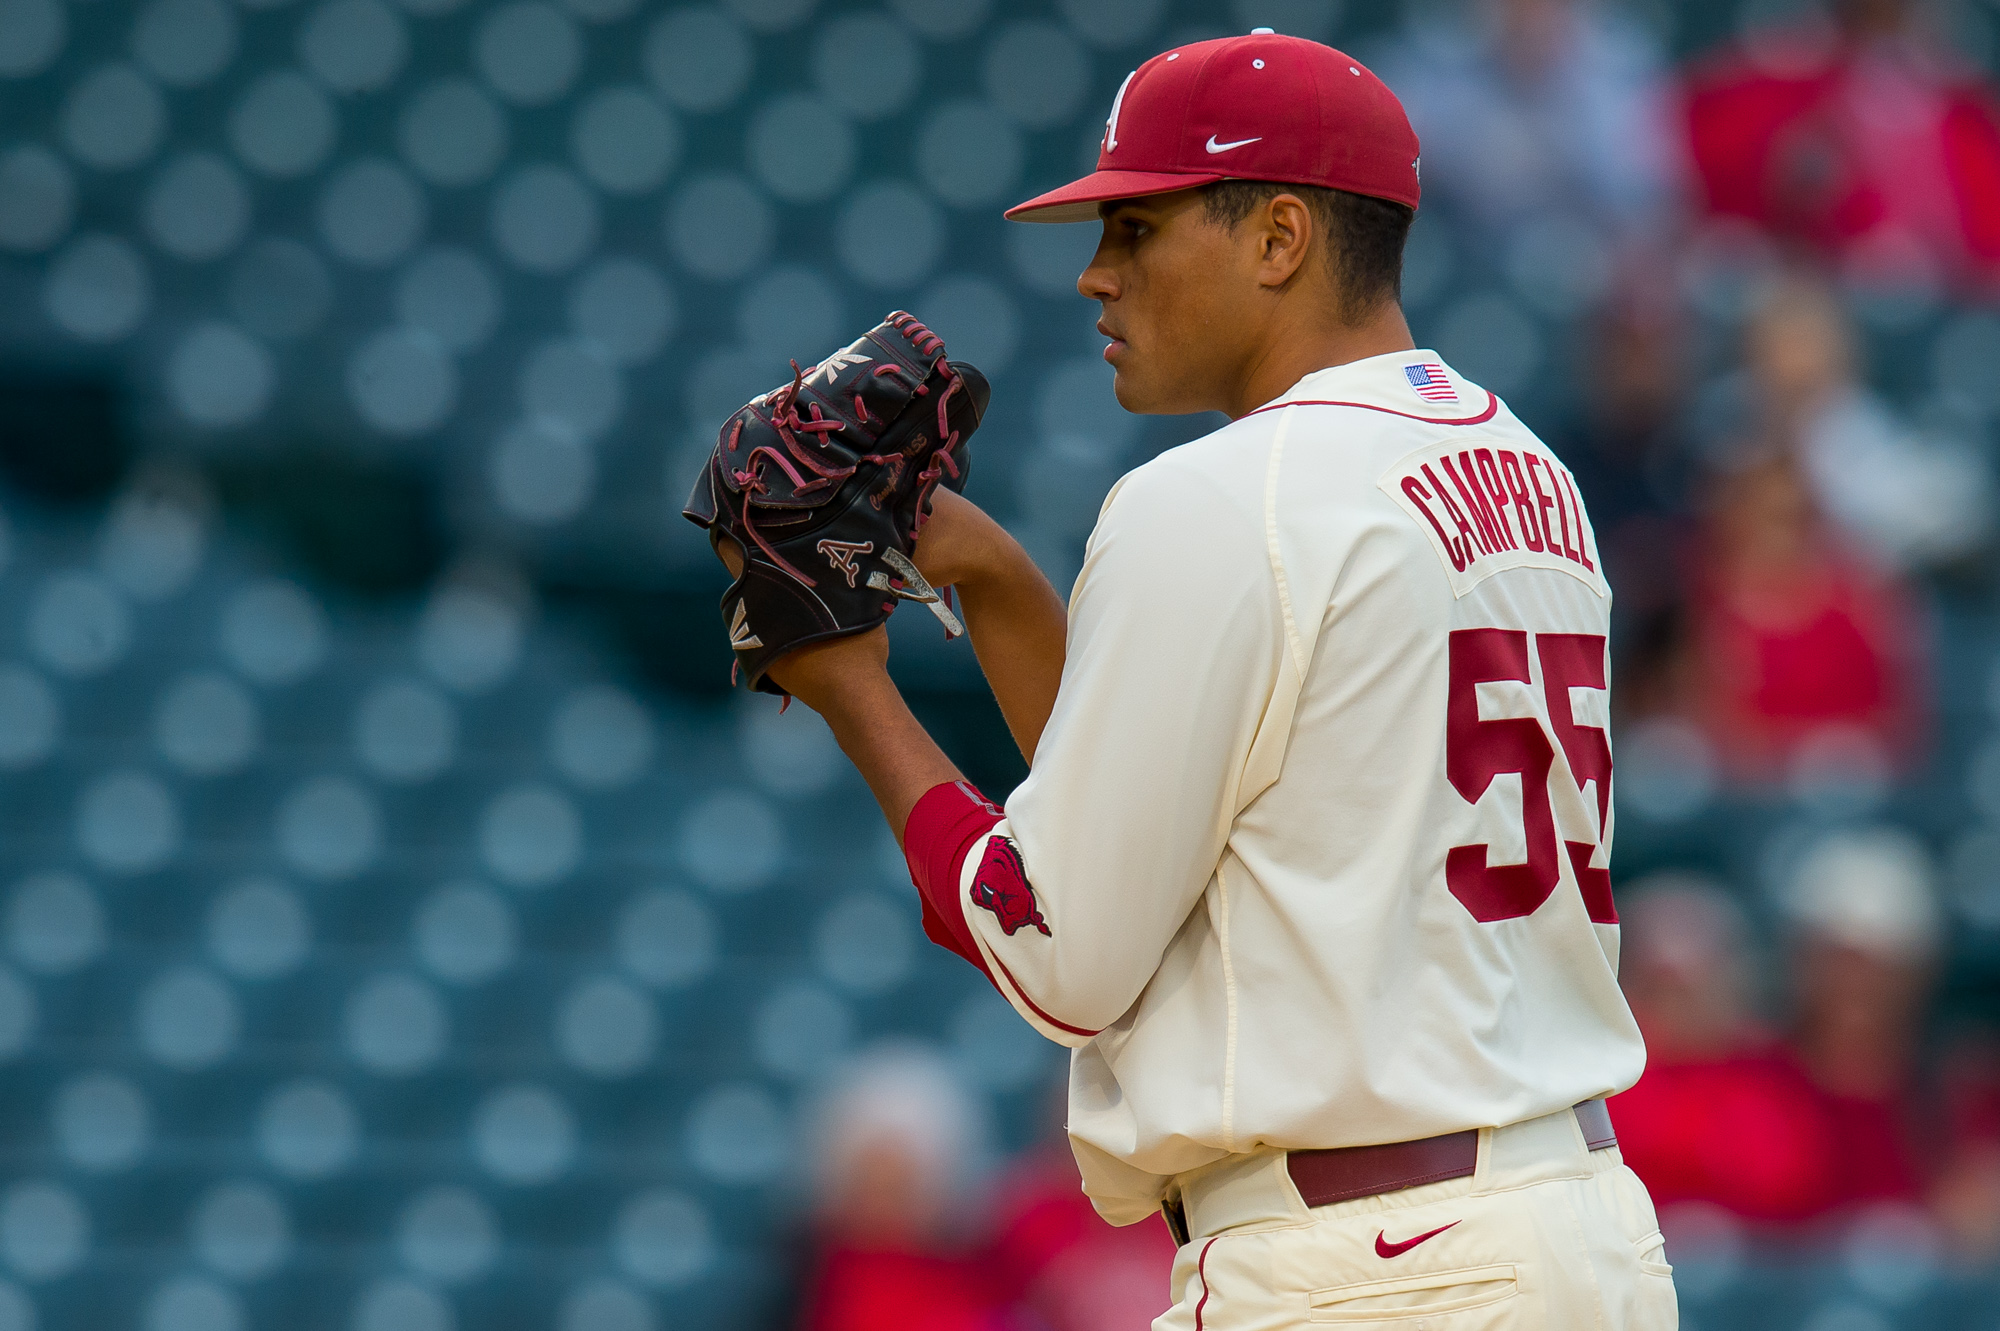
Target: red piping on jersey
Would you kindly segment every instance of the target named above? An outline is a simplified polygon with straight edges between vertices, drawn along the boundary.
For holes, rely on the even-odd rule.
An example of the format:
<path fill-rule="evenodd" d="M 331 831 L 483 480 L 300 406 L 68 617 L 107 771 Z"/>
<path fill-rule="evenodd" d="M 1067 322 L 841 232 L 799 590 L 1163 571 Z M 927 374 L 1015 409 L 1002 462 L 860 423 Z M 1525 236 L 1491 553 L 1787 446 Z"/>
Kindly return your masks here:
<path fill-rule="evenodd" d="M 993 957 L 1009 983 L 1020 998 L 1036 1015 L 1049 1024 L 1071 1034 L 1089 1038 L 1101 1033 L 1101 1029 L 1093 1030 L 1070 1025 L 1052 1017 L 1029 997 L 996 952 Z"/>
<path fill-rule="evenodd" d="M 1356 408 L 1390 414 L 1425 423 L 1439 425 L 1462 426 L 1481 424 L 1496 416 L 1500 401 L 1489 389 L 1487 393 L 1490 402 L 1484 413 L 1468 418 L 1442 418 L 1422 416 L 1385 407 L 1356 402 L 1328 400 L 1294 400 L 1271 403 L 1244 414 L 1248 416 L 1287 407 L 1312 405 Z"/>
<path fill-rule="evenodd" d="M 1198 1258 L 1197 1273 L 1203 1284 L 1203 1293 L 1195 1308 L 1195 1331 L 1202 1331 L 1204 1310 L 1210 1294 L 1210 1287 L 1205 1275 L 1205 1261 L 1209 1251 L 1218 1236 L 1210 1237 L 1204 1245 Z"/>

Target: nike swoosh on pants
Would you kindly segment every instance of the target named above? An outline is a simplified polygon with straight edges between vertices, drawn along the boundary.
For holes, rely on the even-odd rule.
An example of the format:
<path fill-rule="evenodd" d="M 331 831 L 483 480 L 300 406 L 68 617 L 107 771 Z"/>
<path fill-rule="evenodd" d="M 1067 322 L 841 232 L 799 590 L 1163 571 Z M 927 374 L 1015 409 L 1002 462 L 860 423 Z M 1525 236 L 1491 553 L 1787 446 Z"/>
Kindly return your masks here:
<path fill-rule="evenodd" d="M 1393 1243 L 1386 1242 L 1386 1231 L 1378 1231 L 1375 1247 L 1378 1256 L 1386 1259 L 1398 1256 L 1455 1226 L 1459 1221 L 1454 1221 L 1404 1241 Z"/>

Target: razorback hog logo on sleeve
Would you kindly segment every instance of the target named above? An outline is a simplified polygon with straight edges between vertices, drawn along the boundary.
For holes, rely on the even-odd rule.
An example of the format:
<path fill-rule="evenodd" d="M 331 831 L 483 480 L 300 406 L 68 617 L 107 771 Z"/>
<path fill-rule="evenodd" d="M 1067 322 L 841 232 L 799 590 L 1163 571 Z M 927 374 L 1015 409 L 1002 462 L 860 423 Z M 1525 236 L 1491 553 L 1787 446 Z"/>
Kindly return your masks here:
<path fill-rule="evenodd" d="M 970 890 L 971 899 L 974 904 L 993 913 L 1007 936 L 1011 936 L 1024 926 L 1031 926 L 1047 937 L 1051 932 L 1037 905 L 1018 849 L 1010 838 L 996 835 L 989 838 L 986 851 Z"/>
<path fill-rule="evenodd" d="M 1570 573 L 1602 596 L 1609 592 L 1598 567 L 1598 545 L 1571 474 L 1547 452 L 1492 438 L 1469 446 L 1457 440 L 1429 445 L 1402 458 L 1379 478 L 1378 487 L 1425 530 L 1445 567 L 1456 597 L 1462 597 L 1487 576 L 1516 567 L 1543 567 Z"/>

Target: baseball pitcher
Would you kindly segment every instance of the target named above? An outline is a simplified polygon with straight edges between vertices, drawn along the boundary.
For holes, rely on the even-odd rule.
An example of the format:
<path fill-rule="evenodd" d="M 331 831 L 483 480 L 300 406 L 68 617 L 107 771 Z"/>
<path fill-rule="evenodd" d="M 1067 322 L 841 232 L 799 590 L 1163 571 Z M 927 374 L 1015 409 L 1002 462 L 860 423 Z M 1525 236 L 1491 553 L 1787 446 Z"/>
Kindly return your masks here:
<path fill-rule="evenodd" d="M 1650 1198 L 1620 1158 L 1604 1099 L 1637 1080 L 1645 1051 L 1617 984 L 1606 644 L 1611 600 L 1585 501 L 1563 463 L 1495 397 L 1413 342 L 1398 303 L 1402 248 L 1419 199 L 1419 144 L 1396 97 L 1360 63 L 1329 47 L 1264 31 L 1165 51 L 1128 76 L 1112 104 L 1095 173 L 1009 211 L 1023 223 L 1100 222 L 1103 237 L 1077 288 L 1098 304 L 1119 403 L 1134 413 L 1225 412 L 1231 423 L 1131 471 L 1107 497 L 1067 610 L 1018 546 L 956 491 L 986 387 L 912 319 L 913 351 L 865 340 L 747 409 L 690 506 L 738 577 L 722 608 L 752 683 L 793 694 L 824 716 L 900 834 L 931 937 L 979 968 L 1034 1029 L 1073 1049 L 1068 1126 L 1087 1192 L 1113 1224 L 1164 1211 L 1182 1244 L 1163 1330 L 1266 1331 L 1332 1322 L 1354 1327 L 1667 1329 L 1677 1324 L 1675 1291 Z M 883 618 L 903 599 L 923 602 L 957 625 L 936 588 L 950 587 L 1031 774 L 1001 808 L 973 789 L 913 718 L 889 676 Z M 884 406 L 848 386 L 908 383 Z M 768 465 L 743 463 L 762 429 Z M 759 507 L 770 485 L 794 507 Z"/>

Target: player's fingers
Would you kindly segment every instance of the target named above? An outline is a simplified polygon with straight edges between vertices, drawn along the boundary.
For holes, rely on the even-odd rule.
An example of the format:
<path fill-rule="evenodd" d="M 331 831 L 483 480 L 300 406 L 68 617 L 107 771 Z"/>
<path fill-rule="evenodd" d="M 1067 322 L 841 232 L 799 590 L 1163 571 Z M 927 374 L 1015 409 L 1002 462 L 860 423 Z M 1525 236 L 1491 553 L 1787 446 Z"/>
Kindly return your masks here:
<path fill-rule="evenodd" d="M 713 543 L 716 554 L 727 569 L 732 578 L 740 577 L 745 565 L 745 557 L 740 546 L 733 538 L 718 533 Z"/>

